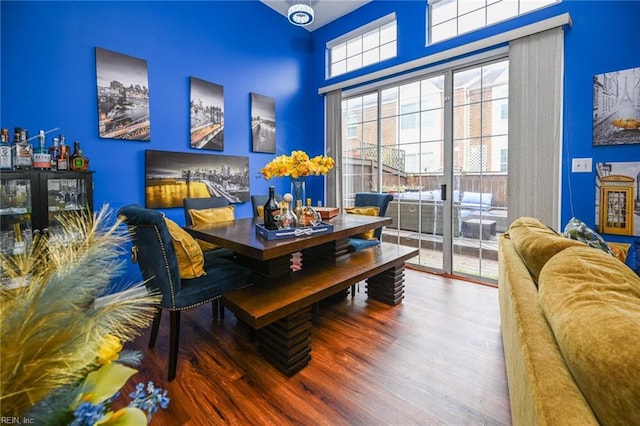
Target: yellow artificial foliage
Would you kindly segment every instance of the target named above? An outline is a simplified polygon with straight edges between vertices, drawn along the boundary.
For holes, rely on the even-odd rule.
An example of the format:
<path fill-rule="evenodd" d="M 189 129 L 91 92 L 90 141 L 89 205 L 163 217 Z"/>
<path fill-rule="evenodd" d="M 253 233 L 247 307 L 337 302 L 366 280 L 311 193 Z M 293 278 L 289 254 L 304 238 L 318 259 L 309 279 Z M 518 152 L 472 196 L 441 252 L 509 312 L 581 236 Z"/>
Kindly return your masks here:
<path fill-rule="evenodd" d="M 97 369 L 100 351 L 104 346 L 104 337 L 109 336 L 112 354 L 119 351 L 115 340 L 129 341 L 150 323 L 161 296 L 144 292 L 142 296 L 119 299 L 100 305 L 93 303 L 116 279 L 126 262 L 123 252 L 128 233 L 118 218 L 110 226 L 106 222 L 112 217 L 106 205 L 93 215 L 87 212 L 60 216 L 61 232 L 52 237 L 45 234 L 36 235 L 30 250 L 23 255 L 14 256 L 1 254 L 3 284 L 8 282 L 21 285 L 8 287 L 0 284 L 0 357 L 2 364 L 0 371 L 0 415 L 12 417 L 25 415 L 31 407 L 61 388 L 79 383 L 88 373 Z"/>
<path fill-rule="evenodd" d="M 261 169 L 261 173 L 265 179 L 269 180 L 275 177 L 290 177 L 295 180 L 312 175 L 324 175 L 335 166 L 333 158 L 326 156 L 317 156 L 311 159 L 303 150 L 293 151 L 290 156 L 284 155 L 278 156 Z"/>

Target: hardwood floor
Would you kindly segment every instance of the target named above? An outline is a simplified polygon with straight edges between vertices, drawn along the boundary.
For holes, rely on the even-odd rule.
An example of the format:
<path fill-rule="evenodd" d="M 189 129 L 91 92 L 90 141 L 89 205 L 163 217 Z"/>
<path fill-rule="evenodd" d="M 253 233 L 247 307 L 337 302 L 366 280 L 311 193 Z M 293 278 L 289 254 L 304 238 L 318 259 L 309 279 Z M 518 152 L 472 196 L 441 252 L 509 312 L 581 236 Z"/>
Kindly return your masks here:
<path fill-rule="evenodd" d="M 160 410 L 153 416 L 152 425 L 208 425 L 219 424 L 254 425 L 510 425 L 511 421 L 496 288 L 465 282 L 408 269 L 406 273 L 406 297 L 400 305 L 393 307 L 367 300 L 364 282 L 354 299 L 349 297 L 320 308 L 320 323 L 312 332 L 312 358 L 308 366 L 291 378 L 287 378 L 272 367 L 258 354 L 249 329 L 227 311 L 225 320 L 212 319 L 210 304 L 182 313 L 180 352 L 176 379 L 169 384 L 166 380 L 168 353 L 168 315 L 164 314 L 155 350 L 147 350 L 148 330 L 127 348 L 141 349 L 145 356 L 139 371 L 126 385 L 124 395 L 132 391 L 135 383 L 150 381 L 168 390 L 171 401 L 167 410 Z"/>

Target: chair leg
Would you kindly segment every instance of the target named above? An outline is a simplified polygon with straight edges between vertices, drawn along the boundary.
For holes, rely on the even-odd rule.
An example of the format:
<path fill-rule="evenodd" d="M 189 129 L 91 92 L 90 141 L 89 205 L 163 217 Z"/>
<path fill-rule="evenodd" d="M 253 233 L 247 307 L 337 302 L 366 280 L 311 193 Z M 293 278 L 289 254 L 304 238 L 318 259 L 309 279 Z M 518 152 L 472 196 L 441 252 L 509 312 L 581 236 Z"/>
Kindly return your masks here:
<path fill-rule="evenodd" d="M 225 309 L 224 305 L 222 301 L 222 298 L 218 298 L 217 301 L 218 305 L 219 317 L 221 320 L 225 318 Z"/>
<path fill-rule="evenodd" d="M 215 299 L 211 302 L 212 306 L 212 315 L 213 319 L 214 319 L 218 318 L 219 310 L 219 304 L 218 299 Z"/>
<path fill-rule="evenodd" d="M 149 343 L 148 348 L 153 349 L 154 348 L 159 328 L 161 318 L 162 310 L 160 307 L 158 307 L 154 316 L 153 323 L 152 321 L 152 326 Z"/>
<path fill-rule="evenodd" d="M 170 340 L 169 357 L 168 380 L 170 383 L 175 377 L 176 373 L 178 353 L 179 341 L 180 317 L 180 310 L 176 311 L 170 311 Z"/>

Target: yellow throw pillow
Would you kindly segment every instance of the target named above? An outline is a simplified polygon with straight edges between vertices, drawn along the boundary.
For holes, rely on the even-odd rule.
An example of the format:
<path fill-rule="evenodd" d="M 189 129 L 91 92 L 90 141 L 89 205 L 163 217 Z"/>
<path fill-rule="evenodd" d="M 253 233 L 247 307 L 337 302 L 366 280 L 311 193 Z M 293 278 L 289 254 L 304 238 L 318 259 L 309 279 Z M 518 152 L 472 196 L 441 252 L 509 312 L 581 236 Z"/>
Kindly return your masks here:
<path fill-rule="evenodd" d="M 165 222 L 171 236 L 177 259 L 181 278 L 186 279 L 199 277 L 206 274 L 204 270 L 204 259 L 202 251 L 200 247 L 196 242 L 193 237 L 172 220 L 165 218 Z"/>
<path fill-rule="evenodd" d="M 260 205 L 261 206 L 257 206 L 257 209 L 258 217 L 264 217 L 264 206 Z"/>
<path fill-rule="evenodd" d="M 222 207 L 205 209 L 190 209 L 188 212 L 191 218 L 193 225 L 203 225 L 225 221 L 235 220 L 235 205 Z M 200 246 L 202 250 L 207 251 L 219 248 L 219 246 L 215 244 L 197 239 L 196 241 Z"/>
<path fill-rule="evenodd" d="M 378 216 L 379 212 L 379 207 L 373 206 L 366 206 L 364 207 L 355 207 L 345 208 L 344 211 L 349 214 L 353 214 L 371 216 Z M 372 229 L 363 233 L 352 236 L 355 238 L 359 238 L 369 240 L 375 239 L 374 234 L 376 229 Z"/>

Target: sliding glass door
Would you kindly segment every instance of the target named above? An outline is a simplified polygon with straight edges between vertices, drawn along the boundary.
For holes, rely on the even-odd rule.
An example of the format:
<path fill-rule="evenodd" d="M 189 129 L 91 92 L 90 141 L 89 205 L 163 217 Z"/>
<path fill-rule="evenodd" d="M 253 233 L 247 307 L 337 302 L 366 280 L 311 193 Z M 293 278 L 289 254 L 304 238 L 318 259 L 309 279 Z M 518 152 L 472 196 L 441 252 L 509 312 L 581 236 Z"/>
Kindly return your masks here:
<path fill-rule="evenodd" d="M 416 265 L 443 272 L 480 277 L 492 280 L 498 277 L 490 261 L 497 263 L 497 233 L 503 230 L 494 216 L 506 211 L 506 162 L 507 138 L 506 119 L 508 112 L 508 62 L 504 60 L 457 70 L 453 69 L 389 84 L 342 98 L 343 205 L 351 206 L 356 192 L 367 191 L 391 193 L 394 197 L 386 214 L 393 218 L 393 224 L 384 228 L 383 241 L 420 248 L 420 255 L 412 260 Z"/>

